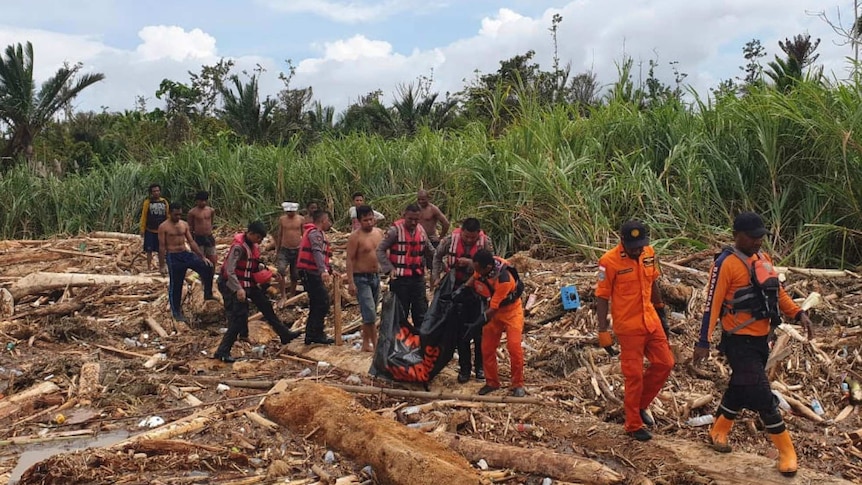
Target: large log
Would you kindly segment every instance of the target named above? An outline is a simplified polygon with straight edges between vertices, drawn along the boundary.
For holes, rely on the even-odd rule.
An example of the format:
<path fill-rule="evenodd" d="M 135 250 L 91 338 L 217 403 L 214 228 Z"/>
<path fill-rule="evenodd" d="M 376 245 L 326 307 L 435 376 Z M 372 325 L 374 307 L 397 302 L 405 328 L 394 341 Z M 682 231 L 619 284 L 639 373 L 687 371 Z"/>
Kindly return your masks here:
<path fill-rule="evenodd" d="M 137 276 L 64 273 L 36 272 L 28 275 L 18 280 L 11 286 L 10 291 L 14 299 L 18 300 L 25 296 L 47 292 L 68 287 L 76 287 L 106 285 L 163 285 L 167 283 L 167 278 Z"/>
<path fill-rule="evenodd" d="M 546 448 L 525 448 L 500 444 L 447 433 L 433 433 L 435 439 L 462 455 L 470 461 L 477 461 L 483 458 L 491 467 L 502 468 L 511 468 L 522 472 L 538 474 L 559 480 L 593 484 L 610 484 L 621 483 L 626 477 L 593 460 L 573 455 L 558 453 Z"/>
<path fill-rule="evenodd" d="M 317 427 L 317 432 L 312 435 L 313 439 L 373 467 L 381 483 L 393 484 L 432 485 L 472 485 L 489 483 L 476 472 L 464 458 L 423 433 L 406 427 L 396 422 L 383 418 L 359 405 L 349 394 L 331 387 L 306 382 L 287 392 L 267 397 L 262 408 L 272 420 L 304 436 Z"/>
<path fill-rule="evenodd" d="M 141 433 L 109 446 L 107 449 L 112 450 L 124 450 L 133 445 L 139 442 L 149 440 L 170 440 L 181 435 L 194 432 L 204 428 L 216 415 L 218 411 L 216 407 L 212 406 L 199 411 L 193 414 L 145 432 Z"/>
<path fill-rule="evenodd" d="M 141 241 L 140 235 L 136 234 L 102 231 L 96 231 L 90 234 L 90 238 L 105 239 L 115 239 L 137 241 Z"/>

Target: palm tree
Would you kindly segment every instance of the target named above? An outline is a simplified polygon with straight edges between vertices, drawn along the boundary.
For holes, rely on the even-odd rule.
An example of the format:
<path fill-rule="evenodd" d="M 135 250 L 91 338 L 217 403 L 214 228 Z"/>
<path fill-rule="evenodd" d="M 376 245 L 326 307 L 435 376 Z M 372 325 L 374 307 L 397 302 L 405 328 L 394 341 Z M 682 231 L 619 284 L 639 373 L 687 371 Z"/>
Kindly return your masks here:
<path fill-rule="evenodd" d="M 82 64 L 65 65 L 43 83 L 37 93 L 33 75 L 33 45 L 28 41 L 23 47 L 22 44 L 10 45 L 5 49 L 5 55 L 0 56 L 0 120 L 8 126 L 12 136 L 3 150 L 3 156 L 12 159 L 24 153 L 28 160 L 33 157 L 33 142 L 35 138 L 58 111 L 64 108 L 84 89 L 104 79 L 104 74 L 100 73 L 83 74 L 75 79 Z"/>
<path fill-rule="evenodd" d="M 267 97 L 261 104 L 259 99 L 257 75 L 252 75 L 247 83 L 243 84 L 237 75 L 233 75 L 228 78 L 228 84 L 233 84 L 235 91 L 228 86 L 219 87 L 223 98 L 223 108 L 221 112 L 226 123 L 239 135 L 245 138 L 248 143 L 252 143 L 265 140 L 272 125 L 272 112 L 276 105 L 275 101 Z"/>

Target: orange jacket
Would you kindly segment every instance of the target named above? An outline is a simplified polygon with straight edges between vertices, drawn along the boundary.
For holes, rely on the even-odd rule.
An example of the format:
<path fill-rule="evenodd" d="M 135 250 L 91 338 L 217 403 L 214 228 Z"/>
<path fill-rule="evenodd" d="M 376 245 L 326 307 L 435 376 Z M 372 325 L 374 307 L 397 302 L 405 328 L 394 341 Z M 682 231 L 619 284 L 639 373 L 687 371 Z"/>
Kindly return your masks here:
<path fill-rule="evenodd" d="M 661 330 L 661 322 L 651 302 L 653 282 L 660 276 L 660 271 L 653 248 L 649 246 L 644 247 L 639 260 L 635 261 L 627 256 L 622 245 L 618 246 L 608 251 L 599 260 L 598 282 L 595 296 L 611 301 L 611 313 L 614 333 L 618 335 L 641 335 Z"/>
<path fill-rule="evenodd" d="M 725 303 L 731 301 L 736 291 L 751 284 L 751 278 L 749 269 L 737 256 L 729 252 L 722 252 L 715 261 L 710 271 L 710 277 L 707 288 L 707 297 L 705 310 L 702 321 L 698 347 L 708 348 L 711 336 L 719 319 L 721 320 L 723 329 L 729 331 L 748 320 L 751 315 L 745 312 L 727 313 L 722 314 L 722 308 Z M 795 318 L 801 309 L 786 292 L 783 286 L 779 290 L 779 310 L 789 318 Z M 760 319 L 735 332 L 739 335 L 765 336 L 770 332 L 770 319 Z M 771 258 L 764 253 L 759 254 L 771 264 Z M 756 259 L 756 254 L 748 258 L 749 264 Z"/>
<path fill-rule="evenodd" d="M 499 310 L 503 313 L 509 313 L 510 311 L 514 313 L 522 312 L 522 302 L 518 300 L 508 305 L 500 307 L 502 303 L 512 292 L 516 291 L 517 285 L 517 281 L 508 269 L 509 265 L 506 260 L 495 256 L 495 268 L 485 278 L 477 278 L 478 275 L 474 273 L 473 287 L 477 294 L 486 299 L 490 299 L 489 305 L 490 309 Z"/>

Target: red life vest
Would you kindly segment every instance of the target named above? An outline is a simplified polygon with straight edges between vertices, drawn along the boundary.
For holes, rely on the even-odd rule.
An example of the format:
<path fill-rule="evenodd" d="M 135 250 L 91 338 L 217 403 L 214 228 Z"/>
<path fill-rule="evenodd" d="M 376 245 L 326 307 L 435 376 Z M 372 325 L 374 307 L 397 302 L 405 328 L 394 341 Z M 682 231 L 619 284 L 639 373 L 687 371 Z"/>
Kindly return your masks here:
<path fill-rule="evenodd" d="M 465 267 L 455 266 L 456 259 L 464 257 L 471 259 L 480 248 L 484 248 L 487 244 L 487 237 L 484 232 L 480 230 L 478 239 L 469 250 L 465 250 L 461 236 L 461 229 L 459 228 L 452 232 L 451 241 L 446 260 L 446 272 L 455 267 L 456 282 L 463 282 L 467 280 L 472 271 L 472 267 L 463 268 Z"/>
<path fill-rule="evenodd" d="M 424 255 L 427 242 L 427 236 L 423 227 L 418 223 L 412 235 L 405 227 L 403 218 L 395 222 L 393 227 L 397 230 L 397 237 L 396 241 L 389 249 L 389 259 L 395 269 L 396 277 L 405 277 L 420 276 L 424 275 L 425 265 Z"/>
<path fill-rule="evenodd" d="M 303 226 L 304 232 L 300 244 L 297 265 L 297 270 L 304 270 L 314 272 L 318 272 L 318 267 L 314 257 L 312 246 L 310 239 L 310 233 L 314 230 L 319 230 L 313 223 L 308 223 Z M 324 253 L 325 267 L 324 272 L 331 272 L 330 260 L 332 255 L 329 243 L 324 236 Z"/>
<path fill-rule="evenodd" d="M 235 235 L 228 253 L 229 254 L 233 251 L 234 247 L 241 247 L 243 250 L 242 255 L 236 265 L 235 274 L 242 288 L 250 288 L 257 284 L 252 274 L 259 272 L 260 254 L 259 246 L 257 244 L 249 245 L 245 237 L 245 233 L 239 233 Z M 227 278 L 226 269 L 226 265 L 223 265 L 221 272 L 223 277 Z"/>

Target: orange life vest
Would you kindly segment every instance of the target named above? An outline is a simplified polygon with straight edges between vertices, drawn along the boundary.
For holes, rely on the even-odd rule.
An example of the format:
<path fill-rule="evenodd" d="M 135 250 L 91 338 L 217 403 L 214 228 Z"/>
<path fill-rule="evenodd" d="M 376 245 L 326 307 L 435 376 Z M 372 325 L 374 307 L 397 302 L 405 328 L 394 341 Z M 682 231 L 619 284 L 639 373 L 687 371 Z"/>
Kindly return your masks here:
<path fill-rule="evenodd" d="M 389 249 L 389 259 L 395 269 L 396 277 L 405 277 L 420 276 L 424 275 L 425 267 L 424 253 L 427 242 L 427 236 L 423 227 L 418 223 L 412 235 L 407 231 L 404 225 L 404 220 L 400 219 L 394 223 L 397 233 L 397 240 Z"/>
<path fill-rule="evenodd" d="M 524 290 L 524 286 L 517 271 L 504 259 L 494 255 L 495 265 L 495 269 L 483 277 L 476 278 L 474 282 L 474 288 L 477 294 L 488 299 L 492 298 L 495 292 L 500 277 L 507 271 L 515 280 L 516 284 L 514 288 L 509 292 L 501 303 L 500 308 L 505 307 L 516 302 L 521 302 L 520 298 Z M 495 277 L 489 277 L 492 273 Z M 508 276 L 503 276 L 503 278 L 508 278 Z"/>
<path fill-rule="evenodd" d="M 297 265 L 297 270 L 318 271 L 317 264 L 315 260 L 309 235 L 314 230 L 319 230 L 313 223 L 308 223 L 303 226 L 304 232 L 300 244 Z M 324 272 L 330 272 L 331 268 L 330 261 L 332 254 L 329 243 L 324 236 L 324 255 L 325 265 Z"/>
<path fill-rule="evenodd" d="M 258 244 L 249 245 L 245 237 L 245 233 L 239 233 L 235 235 L 228 253 L 229 254 L 233 251 L 234 247 L 241 247 L 243 250 L 242 255 L 236 265 L 234 272 L 242 288 L 251 288 L 257 284 L 253 275 L 259 271 L 260 259 L 260 252 Z M 221 270 L 223 277 L 227 278 L 226 269 L 226 265 L 223 265 Z"/>
<path fill-rule="evenodd" d="M 456 260 L 463 257 L 471 259 L 480 248 L 484 248 L 487 243 L 487 237 L 484 232 L 480 230 L 478 239 L 473 246 L 469 250 L 465 250 L 461 236 L 461 229 L 459 228 L 452 232 L 450 244 L 446 260 L 446 272 L 454 267 L 456 272 L 455 277 L 456 282 L 460 283 L 466 281 L 472 272 L 472 266 L 466 268 L 459 266 L 455 266 Z"/>

